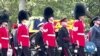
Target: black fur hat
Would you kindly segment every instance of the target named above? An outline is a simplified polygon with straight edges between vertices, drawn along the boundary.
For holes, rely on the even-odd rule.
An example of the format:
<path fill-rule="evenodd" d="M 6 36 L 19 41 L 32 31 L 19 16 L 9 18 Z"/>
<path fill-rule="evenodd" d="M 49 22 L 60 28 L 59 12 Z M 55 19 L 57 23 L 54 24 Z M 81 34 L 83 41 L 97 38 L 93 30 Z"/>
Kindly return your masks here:
<path fill-rule="evenodd" d="M 4 13 L 0 14 L 0 24 L 4 22 L 8 22 L 9 20 L 9 15 L 7 13 Z"/>
<path fill-rule="evenodd" d="M 99 20 L 100 20 L 100 16 L 97 16 L 93 18 L 90 24 L 90 27 L 94 26 L 94 21 Z"/>
<path fill-rule="evenodd" d="M 84 4 L 80 3 L 77 3 L 74 10 L 74 15 L 75 19 L 79 19 L 80 16 L 85 16 L 86 12 L 86 8 L 85 8 Z"/>
<path fill-rule="evenodd" d="M 20 24 L 22 20 L 28 20 L 28 13 L 26 11 L 22 10 L 20 12 L 19 10 L 18 18 Z"/>
<path fill-rule="evenodd" d="M 47 22 L 50 17 L 54 17 L 53 11 L 54 12 L 52 8 L 50 7 L 46 7 L 44 11 L 44 18 Z"/>

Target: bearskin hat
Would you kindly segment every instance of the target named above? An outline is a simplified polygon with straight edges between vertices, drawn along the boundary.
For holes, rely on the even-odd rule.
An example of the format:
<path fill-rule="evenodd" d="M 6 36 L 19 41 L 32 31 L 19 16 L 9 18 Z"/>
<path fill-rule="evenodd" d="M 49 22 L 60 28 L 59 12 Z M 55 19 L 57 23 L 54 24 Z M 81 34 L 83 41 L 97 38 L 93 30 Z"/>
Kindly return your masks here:
<path fill-rule="evenodd" d="M 4 22 L 8 22 L 9 20 L 9 15 L 7 13 L 4 13 L 0 14 L 0 23 Z"/>
<path fill-rule="evenodd" d="M 44 18 L 47 22 L 49 18 L 54 16 L 53 12 L 54 12 L 52 8 L 50 7 L 46 7 L 44 10 Z"/>
<path fill-rule="evenodd" d="M 100 20 L 100 16 L 97 16 L 93 18 L 90 24 L 90 27 L 94 26 L 94 21 L 99 20 Z"/>
<path fill-rule="evenodd" d="M 85 8 L 84 4 L 80 3 L 77 3 L 74 10 L 74 15 L 75 19 L 79 19 L 80 16 L 85 16 L 86 12 L 86 8 Z"/>
<path fill-rule="evenodd" d="M 20 12 L 19 10 L 18 18 L 20 24 L 22 20 L 28 20 L 28 13 L 26 11 L 22 10 Z"/>

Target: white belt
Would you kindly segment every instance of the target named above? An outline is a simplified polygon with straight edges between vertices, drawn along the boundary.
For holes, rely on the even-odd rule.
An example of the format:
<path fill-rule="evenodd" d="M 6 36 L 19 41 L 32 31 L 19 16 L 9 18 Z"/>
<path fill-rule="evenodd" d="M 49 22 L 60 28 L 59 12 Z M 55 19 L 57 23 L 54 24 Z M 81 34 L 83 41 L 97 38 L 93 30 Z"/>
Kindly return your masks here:
<path fill-rule="evenodd" d="M 2 38 L 2 39 L 7 40 L 9 40 L 9 38 L 3 37 Z"/>
<path fill-rule="evenodd" d="M 48 34 L 48 36 L 54 36 L 55 38 L 55 34 Z"/>
<path fill-rule="evenodd" d="M 78 35 L 86 35 L 83 33 L 78 33 Z"/>
<path fill-rule="evenodd" d="M 27 37 L 28 38 L 30 36 L 26 35 L 21 35 L 21 37 Z"/>

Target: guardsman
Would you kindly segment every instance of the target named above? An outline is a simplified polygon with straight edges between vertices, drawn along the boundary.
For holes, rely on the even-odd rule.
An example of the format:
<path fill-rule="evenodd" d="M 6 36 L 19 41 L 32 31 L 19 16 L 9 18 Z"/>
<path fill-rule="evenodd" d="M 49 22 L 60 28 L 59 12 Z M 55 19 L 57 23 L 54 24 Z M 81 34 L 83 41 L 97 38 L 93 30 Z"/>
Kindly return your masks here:
<path fill-rule="evenodd" d="M 23 10 L 21 10 L 18 15 L 19 25 L 18 24 L 17 35 L 17 39 L 19 48 L 18 51 L 19 54 L 17 55 L 21 56 L 23 52 L 24 56 L 31 56 L 31 52 L 29 48 L 30 48 L 30 44 L 29 31 L 27 24 L 28 16 L 27 12 Z"/>
<path fill-rule="evenodd" d="M 56 49 L 57 45 L 56 40 L 54 26 L 54 21 L 53 23 L 54 19 L 54 15 L 53 12 L 54 12 L 52 8 L 50 7 L 46 7 L 44 11 L 44 19 L 47 21 L 44 23 L 43 30 L 43 39 L 44 43 L 46 46 L 48 55 L 51 56 L 55 56 L 56 54 Z"/>
<path fill-rule="evenodd" d="M 85 17 L 85 10 L 86 12 L 85 7 L 82 3 L 77 3 L 75 7 L 74 13 L 75 21 L 73 27 L 74 25 L 73 30 L 73 37 L 74 41 L 73 39 L 75 46 L 76 49 L 78 49 L 74 51 L 79 53 L 77 55 L 81 56 L 85 56 L 84 50 L 85 42 L 85 36 L 84 38 L 85 33 L 84 35 L 85 29 L 85 25 L 84 21 Z M 77 50 L 78 50 L 78 51 L 77 52 Z"/>
<path fill-rule="evenodd" d="M 7 52 L 9 45 L 9 36 L 8 23 L 9 18 L 8 14 L 4 13 L 0 15 L 0 48 L 2 53 L 0 54 L 3 56 L 7 56 Z"/>

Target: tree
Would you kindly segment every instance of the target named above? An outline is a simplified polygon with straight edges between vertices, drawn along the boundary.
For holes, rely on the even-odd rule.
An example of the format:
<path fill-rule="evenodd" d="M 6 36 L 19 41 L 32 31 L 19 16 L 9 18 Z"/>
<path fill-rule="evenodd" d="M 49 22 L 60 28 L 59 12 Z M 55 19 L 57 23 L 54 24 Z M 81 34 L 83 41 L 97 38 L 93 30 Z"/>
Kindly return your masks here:
<path fill-rule="evenodd" d="M 25 4 L 26 6 L 26 0 L 19 0 L 19 12 L 21 10 L 25 10 L 26 8 Z"/>
<path fill-rule="evenodd" d="M 54 15 L 55 13 L 55 18 L 59 19 L 63 17 L 72 18 L 73 13 L 72 15 L 72 13 L 74 9 L 74 7 L 77 2 L 81 2 L 85 4 L 86 5 L 88 9 L 87 15 L 90 19 L 91 18 L 96 15 L 99 15 L 100 13 L 100 0 L 0 0 L 0 10 L 6 10 L 10 13 L 10 17 L 11 21 L 16 22 L 17 20 L 17 16 L 20 9 L 22 9 L 26 10 L 33 16 L 43 16 L 43 11 L 45 7 L 49 6 L 53 8 L 55 12 Z"/>

